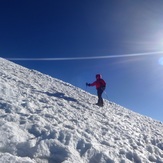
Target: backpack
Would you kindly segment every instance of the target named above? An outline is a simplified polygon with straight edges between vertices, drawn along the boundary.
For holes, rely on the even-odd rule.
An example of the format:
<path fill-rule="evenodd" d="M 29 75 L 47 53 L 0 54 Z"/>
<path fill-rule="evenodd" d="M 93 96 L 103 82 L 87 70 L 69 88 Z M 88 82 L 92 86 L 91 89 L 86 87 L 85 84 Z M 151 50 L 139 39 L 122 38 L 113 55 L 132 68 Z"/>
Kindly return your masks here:
<path fill-rule="evenodd" d="M 102 79 L 100 79 L 100 86 L 102 90 L 105 90 L 106 86 L 106 82 Z"/>

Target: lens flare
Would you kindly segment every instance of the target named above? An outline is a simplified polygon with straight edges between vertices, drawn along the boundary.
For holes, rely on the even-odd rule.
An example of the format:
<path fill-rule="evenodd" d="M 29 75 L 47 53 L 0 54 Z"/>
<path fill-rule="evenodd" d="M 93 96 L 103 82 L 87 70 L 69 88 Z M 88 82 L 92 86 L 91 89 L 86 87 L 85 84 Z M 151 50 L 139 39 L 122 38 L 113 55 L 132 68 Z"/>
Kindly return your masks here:
<path fill-rule="evenodd" d="M 138 53 L 125 54 L 115 55 L 100 56 L 82 57 L 71 57 L 63 58 L 65 57 L 61 58 L 5 58 L 9 60 L 25 61 L 59 61 L 74 60 L 85 60 L 100 59 L 118 58 L 131 57 L 146 56 L 152 55 L 163 54 L 163 51 L 156 51 L 158 52 L 154 52 Z"/>
<path fill-rule="evenodd" d="M 159 64 L 162 65 L 163 65 L 163 58 L 162 56 L 159 60 Z"/>

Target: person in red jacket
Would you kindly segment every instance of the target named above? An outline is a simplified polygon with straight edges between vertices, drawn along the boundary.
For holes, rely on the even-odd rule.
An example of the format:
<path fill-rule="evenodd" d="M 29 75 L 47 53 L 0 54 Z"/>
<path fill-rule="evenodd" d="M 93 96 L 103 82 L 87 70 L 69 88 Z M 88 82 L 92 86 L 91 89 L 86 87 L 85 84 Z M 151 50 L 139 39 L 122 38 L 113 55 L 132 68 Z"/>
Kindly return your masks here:
<path fill-rule="evenodd" d="M 102 97 L 102 94 L 106 87 L 106 82 L 103 80 L 101 75 L 99 74 L 97 74 L 96 77 L 96 81 L 95 81 L 92 83 L 86 83 L 86 86 L 96 86 L 97 91 L 98 101 L 97 105 L 99 106 L 103 106 L 104 105 Z"/>

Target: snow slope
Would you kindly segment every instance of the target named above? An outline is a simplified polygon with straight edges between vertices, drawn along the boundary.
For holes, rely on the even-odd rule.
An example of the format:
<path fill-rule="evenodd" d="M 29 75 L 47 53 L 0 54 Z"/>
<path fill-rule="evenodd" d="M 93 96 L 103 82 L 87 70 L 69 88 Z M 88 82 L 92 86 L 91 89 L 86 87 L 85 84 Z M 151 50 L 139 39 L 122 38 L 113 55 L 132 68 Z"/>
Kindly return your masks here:
<path fill-rule="evenodd" d="M 1 69 L 0 74 L 0 162 L 3 163 L 86 163 L 128 163 L 132 162 L 139 163 L 163 163 L 163 124 L 148 117 L 143 116 L 116 104 L 105 100 L 105 105 L 102 109 L 92 104 L 97 101 L 97 97 L 69 84 L 36 71 L 25 68 L 8 61 L 0 58 L 0 65 Z"/>

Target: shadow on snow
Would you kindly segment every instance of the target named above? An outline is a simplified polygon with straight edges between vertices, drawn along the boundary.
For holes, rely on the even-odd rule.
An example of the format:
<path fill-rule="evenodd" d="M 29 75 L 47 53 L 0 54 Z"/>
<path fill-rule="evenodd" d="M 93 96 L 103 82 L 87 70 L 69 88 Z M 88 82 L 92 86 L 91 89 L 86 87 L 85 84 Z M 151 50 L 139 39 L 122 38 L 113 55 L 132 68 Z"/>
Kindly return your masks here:
<path fill-rule="evenodd" d="M 71 97 L 65 96 L 65 94 L 60 92 L 55 93 L 45 92 L 41 92 L 39 93 L 43 93 L 49 96 L 54 97 L 60 98 L 66 100 L 67 101 L 78 102 L 76 99 Z"/>

